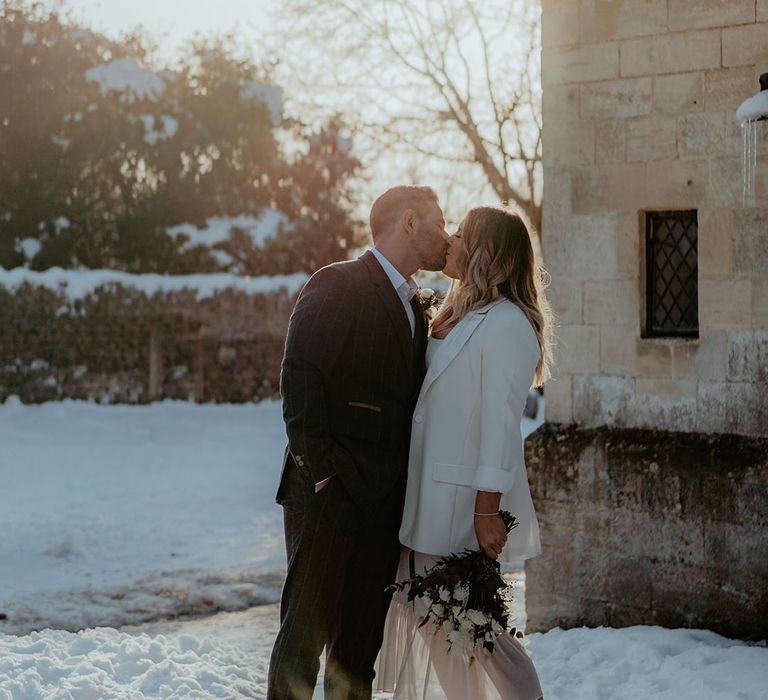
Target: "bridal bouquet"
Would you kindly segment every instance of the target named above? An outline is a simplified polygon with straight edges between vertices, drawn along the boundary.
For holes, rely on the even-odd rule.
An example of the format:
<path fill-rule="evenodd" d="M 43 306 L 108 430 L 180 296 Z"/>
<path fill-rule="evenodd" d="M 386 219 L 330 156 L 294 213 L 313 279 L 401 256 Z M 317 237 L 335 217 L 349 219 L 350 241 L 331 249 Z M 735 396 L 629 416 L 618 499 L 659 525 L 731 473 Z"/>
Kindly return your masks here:
<path fill-rule="evenodd" d="M 470 651 L 480 642 L 492 653 L 496 637 L 506 632 L 508 623 L 507 604 L 510 599 L 510 587 L 501 576 L 499 564 L 485 555 L 482 551 L 465 550 L 460 554 L 454 554 L 438 559 L 436 564 L 424 573 L 391 585 L 390 590 L 401 591 L 408 587 L 408 602 L 413 601 L 417 597 L 423 598 L 427 605 L 428 612 L 421 622 L 420 628 L 431 621 L 436 631 L 441 630 L 446 633 L 446 652 L 457 655 Z M 515 518 L 507 511 L 500 511 L 508 533 L 519 524 Z"/>

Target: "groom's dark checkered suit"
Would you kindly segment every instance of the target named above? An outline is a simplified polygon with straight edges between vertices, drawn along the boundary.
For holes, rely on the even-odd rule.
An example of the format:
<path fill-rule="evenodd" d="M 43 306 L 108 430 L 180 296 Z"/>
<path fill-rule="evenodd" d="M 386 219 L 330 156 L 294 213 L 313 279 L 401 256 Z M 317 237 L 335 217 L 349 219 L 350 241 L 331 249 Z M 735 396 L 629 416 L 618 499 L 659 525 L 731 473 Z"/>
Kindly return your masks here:
<path fill-rule="evenodd" d="M 284 508 L 288 571 L 281 603 L 281 624 L 270 663 L 268 698 L 275 700 L 311 697 L 319 669 L 319 656 L 326 647 L 325 699 L 370 698 L 374 661 L 381 645 L 384 621 L 390 598 L 383 590 L 394 580 L 399 556 L 398 534 L 403 504 L 412 413 L 425 372 L 426 322 L 417 300 L 410 300 L 416 321 L 413 336 L 404 305 L 375 256 L 368 251 L 357 260 L 333 264 L 318 271 L 303 289 L 290 320 L 281 377 L 284 416 L 289 440 L 277 500 Z M 331 476 L 329 484 L 315 494 L 315 484 Z"/>

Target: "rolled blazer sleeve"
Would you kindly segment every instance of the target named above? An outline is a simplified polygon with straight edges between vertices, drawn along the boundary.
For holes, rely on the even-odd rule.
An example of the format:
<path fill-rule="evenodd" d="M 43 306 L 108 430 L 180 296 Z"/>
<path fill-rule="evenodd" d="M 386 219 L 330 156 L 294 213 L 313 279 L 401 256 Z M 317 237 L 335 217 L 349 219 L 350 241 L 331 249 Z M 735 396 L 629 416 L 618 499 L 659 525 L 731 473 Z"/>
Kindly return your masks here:
<path fill-rule="evenodd" d="M 472 487 L 476 490 L 505 493 L 511 490 L 518 475 L 525 473 L 520 425 L 526 397 L 532 382 L 539 351 L 533 330 L 525 317 L 515 311 L 508 313 L 495 314 L 483 322 L 481 342 L 480 441 L 478 465 Z"/>
<path fill-rule="evenodd" d="M 299 470 L 309 486 L 336 474 L 340 476 L 350 492 L 356 491 L 356 469 L 350 455 L 332 437 L 327 417 L 326 398 L 327 380 L 350 334 L 352 315 L 348 311 L 351 296 L 346 274 L 337 268 L 329 267 L 320 270 L 308 281 L 301 293 L 290 319 L 280 380 L 284 419 L 287 431 L 290 451 Z"/>

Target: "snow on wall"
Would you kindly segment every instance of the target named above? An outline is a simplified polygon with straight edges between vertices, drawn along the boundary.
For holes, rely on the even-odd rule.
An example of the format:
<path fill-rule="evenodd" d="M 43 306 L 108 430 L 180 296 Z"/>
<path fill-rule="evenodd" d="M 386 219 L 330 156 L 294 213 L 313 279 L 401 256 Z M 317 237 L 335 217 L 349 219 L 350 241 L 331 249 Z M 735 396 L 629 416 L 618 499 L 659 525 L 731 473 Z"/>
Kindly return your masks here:
<path fill-rule="evenodd" d="M 101 286 L 118 284 L 140 290 L 149 296 L 161 292 L 165 293 L 186 290 L 195 291 L 197 300 L 211 297 L 217 292 L 227 289 L 232 289 L 251 294 L 276 292 L 284 289 L 290 294 L 297 293 L 309 277 L 304 272 L 287 275 L 248 277 L 225 273 L 181 275 L 143 274 L 132 274 L 114 270 L 67 270 L 56 267 L 40 272 L 32 271 L 25 268 L 15 268 L 11 270 L 0 269 L 0 286 L 13 291 L 24 283 L 47 288 L 56 291 L 63 290 L 69 300 L 82 299 Z"/>

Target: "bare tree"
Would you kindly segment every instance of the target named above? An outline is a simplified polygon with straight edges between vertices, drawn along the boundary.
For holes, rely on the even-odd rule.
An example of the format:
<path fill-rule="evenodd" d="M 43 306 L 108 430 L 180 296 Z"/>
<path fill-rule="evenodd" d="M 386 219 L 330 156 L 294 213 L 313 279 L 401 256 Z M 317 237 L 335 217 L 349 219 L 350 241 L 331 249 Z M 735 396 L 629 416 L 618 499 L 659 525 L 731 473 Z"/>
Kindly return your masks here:
<path fill-rule="evenodd" d="M 341 109 L 346 120 L 365 141 L 366 154 L 415 156 L 420 164 L 452 174 L 464 173 L 466 181 L 477 183 L 477 191 L 492 191 L 499 200 L 515 205 L 525 213 L 537 232 L 541 227 L 541 120 L 539 75 L 540 36 L 538 3 L 522 0 L 289 0 L 283 6 L 282 51 L 294 82 L 299 80 L 304 101 L 297 109 Z"/>

